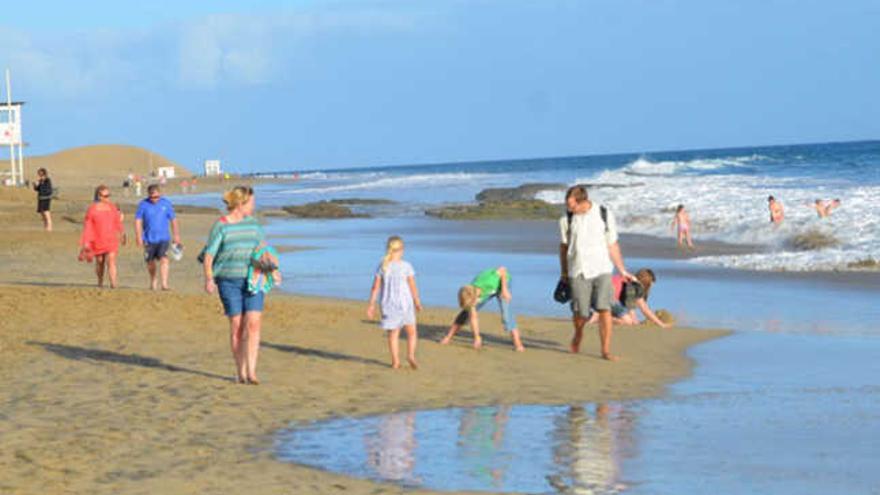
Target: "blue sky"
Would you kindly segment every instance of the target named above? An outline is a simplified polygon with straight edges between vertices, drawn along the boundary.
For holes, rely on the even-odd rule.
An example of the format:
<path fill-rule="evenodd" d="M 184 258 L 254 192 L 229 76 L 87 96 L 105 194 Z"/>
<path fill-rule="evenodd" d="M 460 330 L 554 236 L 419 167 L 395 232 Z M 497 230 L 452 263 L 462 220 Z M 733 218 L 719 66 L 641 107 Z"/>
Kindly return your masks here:
<path fill-rule="evenodd" d="M 196 170 L 204 158 L 217 157 L 236 170 L 286 170 L 700 148 L 880 138 L 880 3 L 873 1 L 761 1 L 711 2 L 703 0 L 498 1 L 250 1 L 141 2 L 85 0 L 76 2 L 29 2 L 5 7 L 0 24 L 0 66 L 12 69 L 14 98 L 28 100 L 23 122 L 30 153 L 41 154 L 83 144 L 120 143 L 146 146 Z"/>

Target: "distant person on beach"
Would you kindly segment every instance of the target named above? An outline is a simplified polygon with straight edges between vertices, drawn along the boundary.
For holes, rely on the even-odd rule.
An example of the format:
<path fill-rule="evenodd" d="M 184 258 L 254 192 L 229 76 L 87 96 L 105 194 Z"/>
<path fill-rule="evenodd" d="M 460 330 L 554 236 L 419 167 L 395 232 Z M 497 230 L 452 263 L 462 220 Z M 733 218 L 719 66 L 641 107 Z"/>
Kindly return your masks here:
<path fill-rule="evenodd" d="M 139 203 L 135 216 L 136 241 L 138 246 L 144 246 L 144 257 L 150 278 L 150 290 L 157 290 L 158 286 L 157 267 L 161 280 L 161 290 L 169 290 L 168 280 L 170 263 L 167 254 L 172 238 L 175 246 L 180 246 L 179 222 L 176 218 L 173 206 L 169 200 L 162 197 L 159 186 L 154 184 L 149 186 L 147 190 L 148 196 Z"/>
<path fill-rule="evenodd" d="M 45 168 L 39 168 L 37 172 L 38 177 L 32 186 L 37 193 L 37 212 L 41 215 L 43 222 L 45 231 L 49 232 L 53 231 L 53 227 L 50 209 L 53 195 L 53 188 L 52 183 Z"/>
<path fill-rule="evenodd" d="M 205 291 L 210 294 L 217 290 L 230 325 L 230 344 L 236 367 L 236 383 L 260 384 L 256 371 L 260 339 L 261 321 L 265 292 L 259 291 L 253 293 L 248 290 L 248 273 L 254 252 L 264 243 L 265 234 L 254 216 L 255 200 L 253 188 L 245 186 L 237 186 L 222 195 L 229 213 L 214 223 L 204 250 L 203 265 L 205 281 Z"/>
<path fill-rule="evenodd" d="M 143 181 L 144 180 L 140 177 L 136 177 L 134 180 L 135 196 L 140 197 L 142 193 Z"/>
<path fill-rule="evenodd" d="M 503 327 L 510 334 L 516 352 L 523 352 L 525 349 L 522 343 L 515 317 L 511 309 L 510 274 L 504 266 L 485 270 L 479 273 L 470 284 L 462 287 L 458 294 L 458 300 L 461 311 L 454 320 L 446 336 L 441 340 L 441 344 L 448 344 L 457 332 L 464 324 L 469 323 L 474 336 L 473 348 L 479 349 L 482 345 L 482 339 L 479 329 L 478 311 L 491 299 L 497 299 L 500 309 Z"/>
<path fill-rule="evenodd" d="M 683 204 L 678 204 L 675 214 L 669 226 L 677 231 L 677 244 L 680 249 L 685 249 L 684 242 L 686 239 L 687 245 L 687 249 L 694 250 L 694 245 L 691 236 L 691 221 L 688 213 Z"/>
<path fill-rule="evenodd" d="M 662 321 L 652 310 L 647 303 L 647 301 L 651 288 L 656 281 L 656 277 L 652 269 L 643 268 L 636 272 L 634 281 L 627 281 L 620 275 L 612 275 L 612 299 L 611 312 L 614 324 L 625 325 L 636 325 L 641 324 L 636 314 L 636 309 L 640 310 L 646 319 L 663 328 L 668 328 L 672 326 Z M 598 322 L 598 314 L 594 312 L 587 323 L 594 324 Z"/>
<path fill-rule="evenodd" d="M 834 209 L 840 207 L 841 203 L 840 199 L 826 200 L 816 199 L 812 206 L 816 211 L 819 218 L 825 218 L 829 217 Z"/>
<path fill-rule="evenodd" d="M 625 269 L 619 245 L 615 219 L 611 211 L 590 201 L 585 186 L 578 185 L 569 188 L 566 194 L 566 205 L 569 213 L 559 219 L 561 239 L 559 254 L 562 280 L 567 281 L 571 290 L 574 333 L 570 348 L 572 353 L 579 353 L 584 327 L 592 309 L 598 313 L 601 354 L 604 359 L 613 361 L 618 358 L 611 353 L 611 341 L 613 325 L 611 312 L 612 272 L 614 266 L 625 280 L 634 280 L 633 276 Z"/>
<path fill-rule="evenodd" d="M 88 260 L 94 258 L 98 286 L 103 287 L 105 271 L 109 276 L 111 288 L 117 288 L 117 266 L 116 262 L 120 239 L 125 243 L 123 224 L 123 216 L 118 207 L 110 201 L 110 189 L 105 185 L 99 185 L 95 191 L 96 201 L 92 203 L 86 212 L 83 229 L 80 240 L 81 259 Z"/>
<path fill-rule="evenodd" d="M 784 208 L 782 203 L 774 198 L 772 195 L 768 197 L 768 205 L 770 216 L 770 222 L 776 225 L 780 225 L 784 219 Z"/>
<path fill-rule="evenodd" d="M 401 328 L 405 329 L 407 336 L 407 360 L 413 370 L 418 368 L 415 354 L 417 343 L 416 311 L 421 311 L 422 308 L 415 279 L 415 272 L 411 264 L 403 259 L 404 243 L 400 237 L 393 236 L 388 238 L 386 245 L 386 253 L 376 271 L 370 294 L 367 316 L 372 319 L 375 315 L 377 298 L 379 298 L 381 313 L 381 328 L 387 332 L 388 345 L 391 356 L 391 368 L 396 369 L 400 368 L 399 351 L 399 336 Z"/>

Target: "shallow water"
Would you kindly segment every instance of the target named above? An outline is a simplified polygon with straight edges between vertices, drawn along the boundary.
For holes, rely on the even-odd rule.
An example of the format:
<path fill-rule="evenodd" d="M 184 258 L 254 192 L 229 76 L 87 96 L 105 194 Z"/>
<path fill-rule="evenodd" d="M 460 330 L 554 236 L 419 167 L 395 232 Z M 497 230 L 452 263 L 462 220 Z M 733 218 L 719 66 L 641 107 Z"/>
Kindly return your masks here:
<path fill-rule="evenodd" d="M 663 399 L 604 404 L 494 406 L 396 413 L 357 419 L 347 418 L 295 425 L 277 436 L 276 453 L 279 459 L 379 481 L 444 490 L 474 490 L 500 492 L 557 493 L 771 493 L 780 494 L 875 493 L 880 484 L 880 451 L 875 444 L 880 435 L 880 363 L 876 358 L 880 345 L 878 338 L 742 333 L 697 347 L 692 354 L 700 364 L 694 378 L 677 385 Z"/>
<path fill-rule="evenodd" d="M 507 226 L 489 227 L 483 230 L 454 226 L 440 219 L 420 218 L 325 221 L 273 221 L 266 230 L 280 244 L 306 245 L 319 248 L 282 255 L 282 264 L 292 276 L 286 279 L 284 290 L 300 293 L 366 300 L 388 233 L 402 234 L 407 246 L 406 259 L 413 264 L 424 304 L 435 306 L 455 306 L 457 289 L 486 267 L 504 265 L 513 273 L 513 308 L 517 313 L 566 317 L 570 314 L 567 307 L 553 302 L 551 292 L 559 274 L 558 259 L 553 252 L 536 253 L 498 245 L 504 252 L 481 246 L 485 238 L 510 238 L 514 247 L 515 233 L 506 232 Z M 670 310 L 683 325 L 753 331 L 880 335 L 880 305 L 875 304 L 880 286 L 871 289 L 855 284 L 830 286 L 823 280 L 794 280 L 766 274 L 700 266 L 686 261 L 627 258 L 627 265 L 632 272 L 641 267 L 651 267 L 659 278 L 649 300 L 652 307 Z M 295 233 L 296 239 L 279 237 Z"/>

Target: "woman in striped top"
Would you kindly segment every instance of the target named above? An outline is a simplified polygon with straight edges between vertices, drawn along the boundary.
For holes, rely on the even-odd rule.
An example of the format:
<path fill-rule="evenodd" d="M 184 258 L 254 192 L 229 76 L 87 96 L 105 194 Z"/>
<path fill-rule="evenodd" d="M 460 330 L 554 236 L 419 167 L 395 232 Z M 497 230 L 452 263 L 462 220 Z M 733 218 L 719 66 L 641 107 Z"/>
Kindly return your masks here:
<path fill-rule="evenodd" d="M 264 231 L 253 216 L 255 203 L 253 189 L 245 186 L 237 186 L 223 195 L 229 213 L 213 224 L 205 250 L 204 261 L 205 289 L 209 294 L 217 290 L 230 324 L 230 340 L 232 353 L 235 361 L 238 383 L 259 384 L 256 372 L 264 297 L 264 292 L 252 293 L 248 292 L 247 275 L 252 254 L 264 241 Z"/>

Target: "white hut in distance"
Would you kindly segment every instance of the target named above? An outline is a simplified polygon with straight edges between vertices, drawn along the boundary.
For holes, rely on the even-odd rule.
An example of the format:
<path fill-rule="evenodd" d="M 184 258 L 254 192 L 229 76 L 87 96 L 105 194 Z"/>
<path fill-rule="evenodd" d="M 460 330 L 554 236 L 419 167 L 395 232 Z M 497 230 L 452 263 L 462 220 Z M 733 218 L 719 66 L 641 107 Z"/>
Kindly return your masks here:
<path fill-rule="evenodd" d="M 220 160 L 204 160 L 204 176 L 218 176 L 222 174 L 221 165 Z"/>

